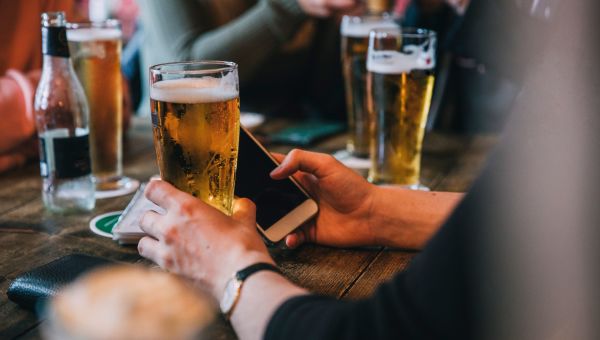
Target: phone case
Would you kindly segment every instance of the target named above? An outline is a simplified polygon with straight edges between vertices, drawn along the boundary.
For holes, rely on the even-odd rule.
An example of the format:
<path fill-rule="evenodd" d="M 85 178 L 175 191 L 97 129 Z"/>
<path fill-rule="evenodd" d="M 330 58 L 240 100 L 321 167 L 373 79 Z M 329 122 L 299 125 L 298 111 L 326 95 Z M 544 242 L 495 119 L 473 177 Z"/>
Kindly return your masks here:
<path fill-rule="evenodd" d="M 73 281 L 82 274 L 92 269 L 116 263 L 112 260 L 81 254 L 72 254 L 60 258 L 51 262 L 26 272 L 15 278 L 11 283 L 7 292 L 8 298 L 19 305 L 24 308 L 38 313 L 42 312 L 45 301 L 56 293 L 63 286 Z"/>

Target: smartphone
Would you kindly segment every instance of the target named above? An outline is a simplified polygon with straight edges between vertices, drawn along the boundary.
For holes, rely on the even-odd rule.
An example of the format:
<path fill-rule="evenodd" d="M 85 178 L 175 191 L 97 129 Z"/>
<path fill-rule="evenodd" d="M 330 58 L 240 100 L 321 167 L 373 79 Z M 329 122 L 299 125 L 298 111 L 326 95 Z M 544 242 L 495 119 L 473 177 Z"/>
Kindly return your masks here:
<path fill-rule="evenodd" d="M 256 213 L 257 227 L 266 239 L 273 243 L 279 242 L 288 234 L 315 215 L 318 210 L 316 202 L 310 198 L 305 189 L 292 177 L 280 180 L 275 180 L 270 177 L 270 172 L 277 167 L 278 163 L 247 129 L 241 127 L 239 142 L 237 170 L 236 175 L 235 196 L 251 199 L 256 204 Z"/>

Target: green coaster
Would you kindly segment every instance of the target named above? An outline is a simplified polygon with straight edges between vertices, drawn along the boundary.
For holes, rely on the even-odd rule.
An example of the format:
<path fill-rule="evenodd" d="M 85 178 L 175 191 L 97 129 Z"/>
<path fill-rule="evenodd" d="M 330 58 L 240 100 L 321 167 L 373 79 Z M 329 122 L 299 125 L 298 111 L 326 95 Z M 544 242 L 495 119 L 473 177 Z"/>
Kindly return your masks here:
<path fill-rule="evenodd" d="M 94 217 L 90 222 L 90 228 L 95 234 L 106 237 L 113 238 L 112 230 L 118 221 L 123 211 L 115 211 L 107 213 Z"/>

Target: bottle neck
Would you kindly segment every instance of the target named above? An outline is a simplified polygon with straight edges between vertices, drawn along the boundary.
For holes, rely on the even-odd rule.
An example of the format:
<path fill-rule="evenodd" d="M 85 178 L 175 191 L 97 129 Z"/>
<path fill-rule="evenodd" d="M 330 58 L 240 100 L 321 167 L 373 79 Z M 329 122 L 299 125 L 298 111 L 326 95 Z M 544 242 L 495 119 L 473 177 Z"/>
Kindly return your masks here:
<path fill-rule="evenodd" d="M 43 55 L 43 64 L 42 71 L 62 70 L 67 71 L 73 70 L 73 66 L 70 58 L 61 57 L 50 55 Z"/>
<path fill-rule="evenodd" d="M 66 30 L 66 26 L 42 26 L 42 52 L 44 56 L 49 55 L 58 57 L 69 58 L 70 55 L 67 41 Z"/>
<path fill-rule="evenodd" d="M 54 65 L 58 66 L 63 65 L 67 65 L 71 64 L 70 59 L 70 58 L 61 57 L 50 55 L 43 55 L 43 66 L 50 65 Z"/>

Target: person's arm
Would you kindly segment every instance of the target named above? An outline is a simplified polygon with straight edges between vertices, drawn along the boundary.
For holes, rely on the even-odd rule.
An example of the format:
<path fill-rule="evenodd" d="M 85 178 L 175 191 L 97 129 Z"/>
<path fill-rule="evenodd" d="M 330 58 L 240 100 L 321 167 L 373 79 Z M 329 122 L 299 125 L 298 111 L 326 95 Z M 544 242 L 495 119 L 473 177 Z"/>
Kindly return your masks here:
<path fill-rule="evenodd" d="M 227 216 L 193 196 L 180 191 L 164 181 L 151 181 L 146 188 L 146 197 L 167 211 L 163 216 L 150 210 L 141 218 L 140 227 L 149 235 L 140 240 L 138 247 L 140 254 L 152 260 L 164 268 L 189 278 L 206 289 L 219 301 L 222 297 L 227 280 L 237 271 L 257 262 L 274 263 L 256 229 L 255 208 L 251 201 L 242 199 L 236 201 L 233 216 Z M 302 338 L 340 338 L 358 334 L 359 339 L 373 329 L 384 335 L 396 334 L 395 326 L 400 317 L 400 326 L 410 326 L 412 315 L 419 315 L 408 308 L 410 304 L 403 295 L 404 283 L 398 281 L 388 286 L 375 298 L 363 303 L 337 302 L 328 298 L 310 297 L 306 291 L 296 286 L 280 275 L 270 272 L 260 272 L 249 277 L 242 288 L 240 299 L 233 312 L 231 321 L 240 339 L 256 339 L 262 337 L 271 318 L 275 315 L 274 321 L 283 318 L 282 325 L 289 324 L 280 330 L 289 339 L 293 333 Z M 374 241 L 369 231 L 363 229 L 370 216 L 372 203 L 378 200 L 370 197 L 375 188 L 362 178 L 327 155 L 294 150 L 284 161 L 278 175 L 295 168 L 305 172 L 296 174 L 305 184 L 312 181 L 315 185 L 308 188 L 319 202 L 318 232 L 314 241 L 339 245 L 352 243 L 362 244 Z M 378 209 L 387 209 L 392 206 L 385 201 Z M 392 195 L 388 198 L 398 201 L 397 195 Z M 448 261 L 452 261 L 452 257 L 441 256 Z M 295 325 L 295 314 L 300 322 Z M 444 263 L 443 268 L 452 268 Z M 280 332 L 271 330 L 271 334 Z"/>
<path fill-rule="evenodd" d="M 281 179 L 293 175 L 304 186 L 319 205 L 319 211 L 315 220 L 287 237 L 286 242 L 289 248 L 294 248 L 306 241 L 338 247 L 383 245 L 392 247 L 420 249 L 439 228 L 463 196 L 461 193 L 416 191 L 390 186 L 381 187 L 373 185 L 329 155 L 299 150 L 294 150 L 286 156 L 274 154 L 281 164 L 271 175 L 274 179 Z"/>
<path fill-rule="evenodd" d="M 272 272 L 262 271 L 250 276 L 244 283 L 238 302 L 231 316 L 231 322 L 240 339 L 280 338 L 293 339 L 327 339 L 336 338 L 359 339 L 375 335 L 380 338 L 389 338 L 416 331 L 427 330 L 427 327 L 418 327 L 417 321 L 421 311 L 413 309 L 405 289 L 407 283 L 403 277 L 398 278 L 378 291 L 375 297 L 361 302 L 343 302 L 330 298 L 311 295 L 282 276 Z M 148 235 L 139 242 L 138 249 L 141 255 L 152 260 L 167 270 L 183 275 L 206 289 L 218 301 L 222 298 L 226 281 L 237 271 L 257 262 L 273 263 L 255 227 L 255 207 L 248 199 L 237 199 L 232 217 L 225 215 L 196 198 L 180 191 L 164 181 L 153 181 L 148 184 L 145 194 L 149 199 L 165 209 L 166 214 L 160 215 L 154 212 L 146 212 L 139 225 Z M 444 263 L 433 268 L 454 268 Z M 446 261 L 453 261 L 453 256 L 441 256 Z M 418 283 L 415 287 L 425 287 Z"/>
<path fill-rule="evenodd" d="M 476 228 L 480 223 L 477 214 L 467 214 L 468 209 L 473 209 L 473 205 L 478 203 L 474 197 L 467 206 L 460 209 L 412 262 L 406 272 L 397 275 L 390 281 L 380 286 L 372 296 L 358 301 L 341 301 L 331 297 L 307 294 L 283 278 L 273 273 L 257 274 L 255 279 L 250 278 L 242 293 L 240 301 L 232 319 L 233 326 L 241 339 L 255 339 L 263 333 L 265 339 L 348 339 L 431 339 L 467 337 L 470 314 L 468 312 L 467 298 L 469 290 L 467 270 L 474 269 L 465 267 L 470 257 L 469 253 L 473 245 L 469 240 L 475 233 L 465 232 L 465 228 Z"/>
<path fill-rule="evenodd" d="M 0 78 L 0 115 L 2 119 L 2 124 L 0 124 L 0 153 L 5 153 L 11 150 L 31 137 L 35 131 L 35 122 L 33 108 L 34 85 L 28 76 L 16 70 L 9 70 L 6 75 Z"/>
<path fill-rule="evenodd" d="M 372 219 L 374 238 L 374 244 L 395 247 L 421 249 L 449 216 L 465 195 L 461 193 L 445 192 L 432 192 L 412 190 L 391 186 L 377 187 L 373 207 L 374 213 Z"/>
<path fill-rule="evenodd" d="M 370 297 L 356 301 L 338 300 L 333 298 L 313 295 L 293 297 L 278 307 L 269 322 L 265 334 L 265 339 L 348 339 L 444 339 L 469 338 L 469 320 L 473 317 L 468 308 L 470 287 L 469 272 L 474 267 L 468 267 L 472 258 L 473 241 L 476 233 L 471 232 L 481 225 L 480 216 L 473 212 L 481 196 L 473 197 L 469 203 L 463 202 L 450 219 L 429 242 L 423 251 L 412 260 L 409 268 L 378 288 Z"/>
<path fill-rule="evenodd" d="M 167 53 L 178 60 L 193 60 L 204 59 L 229 60 L 238 63 L 241 78 L 245 79 L 254 72 L 256 67 L 293 34 L 305 18 L 305 16 L 295 0 L 282 0 L 260 1 L 241 16 L 226 24 L 218 27 L 218 23 L 214 22 L 215 13 L 212 1 L 169 0 L 150 0 L 141 2 L 141 11 L 146 37 L 155 43 L 152 49 L 160 53 Z"/>
<path fill-rule="evenodd" d="M 39 79 L 39 70 L 30 72 L 27 75 L 16 70 L 8 70 L 5 77 L 0 77 L 0 115 L 2 122 L 0 125 L 0 173 L 23 165 L 26 161 L 37 153 L 37 142 L 33 138 L 35 131 L 35 121 L 33 107 L 34 87 Z"/>
<path fill-rule="evenodd" d="M 158 45 L 153 47 L 159 54 L 161 50 L 169 51 L 179 60 L 193 60 L 204 59 L 229 60 L 238 63 L 241 82 L 245 81 L 254 74 L 258 67 L 283 44 L 290 40 L 304 21 L 310 16 L 328 16 L 335 10 L 345 10 L 355 7 L 356 0 L 328 0 L 317 2 L 310 0 L 261 0 L 237 18 L 219 27 L 214 21 L 215 14 L 213 0 L 196 1 L 184 0 L 148 0 L 141 3 L 141 10 L 145 33 Z"/>
<path fill-rule="evenodd" d="M 149 258 L 166 270 L 183 275 L 202 287 L 218 301 L 222 298 L 227 281 L 238 271 L 248 266 L 259 262 L 274 263 L 256 229 L 255 208 L 253 203 L 246 199 L 236 199 L 233 216 L 228 216 L 191 195 L 180 191 L 164 181 L 156 180 L 149 183 L 144 194 L 152 201 L 165 209 L 166 213 L 162 215 L 152 211 L 147 212 L 140 221 L 140 226 L 148 236 L 141 239 L 138 245 L 140 255 Z M 289 298 L 308 293 L 304 289 L 297 287 L 282 276 L 272 272 L 262 271 L 250 276 L 244 283 L 239 300 L 231 316 L 231 321 L 240 339 L 261 339 L 268 322 L 277 307 Z"/>

